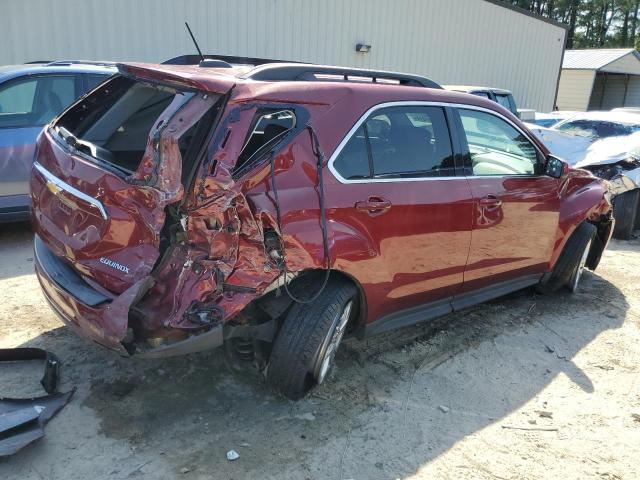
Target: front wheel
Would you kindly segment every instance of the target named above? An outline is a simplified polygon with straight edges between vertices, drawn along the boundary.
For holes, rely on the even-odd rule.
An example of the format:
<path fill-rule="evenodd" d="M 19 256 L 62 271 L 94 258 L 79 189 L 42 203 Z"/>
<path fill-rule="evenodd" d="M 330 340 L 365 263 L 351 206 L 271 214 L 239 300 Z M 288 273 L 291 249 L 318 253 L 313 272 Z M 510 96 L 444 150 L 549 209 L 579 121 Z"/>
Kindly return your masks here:
<path fill-rule="evenodd" d="M 284 320 L 282 327 L 274 343 L 267 369 L 267 382 L 272 389 L 293 400 L 301 398 L 316 385 L 323 384 L 333 365 L 335 355 L 342 339 L 356 313 L 357 307 L 357 289 L 350 281 L 341 278 L 329 282 L 325 289 L 315 301 L 309 304 L 294 304 Z"/>

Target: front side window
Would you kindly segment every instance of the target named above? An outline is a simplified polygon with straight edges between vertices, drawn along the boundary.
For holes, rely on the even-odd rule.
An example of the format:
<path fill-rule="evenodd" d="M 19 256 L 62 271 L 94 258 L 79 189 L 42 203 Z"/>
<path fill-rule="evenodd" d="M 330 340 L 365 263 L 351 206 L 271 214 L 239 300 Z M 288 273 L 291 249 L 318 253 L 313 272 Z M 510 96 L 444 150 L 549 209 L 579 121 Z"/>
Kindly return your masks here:
<path fill-rule="evenodd" d="M 533 175 L 538 161 L 537 152 L 532 143 L 520 132 L 506 121 L 492 114 L 474 110 L 459 109 L 459 113 L 469 150 L 467 166 L 472 168 L 473 175 Z"/>
<path fill-rule="evenodd" d="M 447 122 L 442 108 L 426 106 L 400 106 L 378 109 L 366 120 L 351 137 L 334 162 L 334 168 L 344 179 L 351 180 L 369 178 L 410 178 L 451 176 L 455 174 L 454 170 L 452 150 Z"/>
<path fill-rule="evenodd" d="M 75 77 L 67 75 L 49 75 L 51 76 L 31 77 L 11 82 L 6 87 L 0 87 L 0 127 L 10 128 L 37 126 L 44 125 L 70 105 L 75 99 Z"/>

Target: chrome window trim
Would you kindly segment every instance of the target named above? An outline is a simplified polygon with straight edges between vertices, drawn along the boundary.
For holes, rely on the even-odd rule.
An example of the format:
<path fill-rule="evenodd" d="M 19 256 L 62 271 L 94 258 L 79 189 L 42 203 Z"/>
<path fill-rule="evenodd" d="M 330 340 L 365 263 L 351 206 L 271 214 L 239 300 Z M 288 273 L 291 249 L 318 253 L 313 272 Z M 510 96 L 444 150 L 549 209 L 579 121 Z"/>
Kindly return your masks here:
<path fill-rule="evenodd" d="M 55 176 L 36 161 L 33 165 L 36 170 L 46 179 L 47 186 L 54 194 L 58 191 L 62 190 L 84 201 L 98 210 L 103 218 L 106 220 L 109 218 L 103 204 L 98 200 L 82 192 Z M 52 190 L 52 186 L 58 190 Z"/>
<path fill-rule="evenodd" d="M 420 101 L 395 101 L 382 103 L 375 105 L 366 111 L 357 121 L 338 145 L 331 156 L 327 165 L 333 176 L 342 184 L 382 183 L 395 182 L 408 182 L 442 180 L 454 180 L 480 178 L 529 177 L 539 177 L 539 175 L 524 174 L 516 175 L 491 175 L 477 176 L 471 175 L 467 176 L 463 175 L 455 176 L 433 177 L 397 178 L 379 178 L 355 179 L 349 180 L 341 176 L 334 166 L 335 161 L 343 149 L 351 138 L 371 114 L 378 110 L 389 107 L 416 106 L 432 106 L 444 108 L 449 107 L 459 109 L 475 110 L 487 113 L 493 115 L 506 122 L 522 134 L 531 143 L 538 155 L 542 156 L 542 153 L 529 133 L 526 132 L 506 117 L 495 111 L 487 108 L 473 105 L 442 102 Z"/>

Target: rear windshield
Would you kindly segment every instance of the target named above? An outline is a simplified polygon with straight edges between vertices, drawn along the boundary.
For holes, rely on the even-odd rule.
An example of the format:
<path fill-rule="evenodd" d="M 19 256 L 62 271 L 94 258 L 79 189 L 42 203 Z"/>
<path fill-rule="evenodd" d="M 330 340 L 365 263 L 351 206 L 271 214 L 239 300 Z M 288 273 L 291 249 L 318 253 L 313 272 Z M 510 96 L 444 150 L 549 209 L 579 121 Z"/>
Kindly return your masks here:
<path fill-rule="evenodd" d="M 137 82 L 126 77 L 116 77 L 94 92 L 64 115 L 56 125 L 62 137 L 72 136 L 78 150 L 99 160 L 107 163 L 128 174 L 136 172 L 145 152 L 149 135 L 159 117 L 175 99 L 184 104 L 196 94 L 192 92 L 182 92 L 166 87 Z M 184 157 L 199 126 L 198 121 L 180 137 L 179 144 L 181 153 Z"/>

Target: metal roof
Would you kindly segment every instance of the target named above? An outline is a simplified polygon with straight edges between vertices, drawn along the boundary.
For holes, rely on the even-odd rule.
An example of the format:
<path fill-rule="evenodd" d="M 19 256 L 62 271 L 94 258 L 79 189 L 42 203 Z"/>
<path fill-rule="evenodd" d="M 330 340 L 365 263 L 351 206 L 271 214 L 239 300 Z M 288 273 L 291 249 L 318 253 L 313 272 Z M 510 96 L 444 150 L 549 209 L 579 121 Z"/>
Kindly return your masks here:
<path fill-rule="evenodd" d="M 636 50 L 632 48 L 624 49 L 593 49 L 571 50 L 566 50 L 564 56 L 562 67 L 564 69 L 575 69 L 598 70 L 627 55 L 633 53 L 640 61 L 640 56 Z"/>

